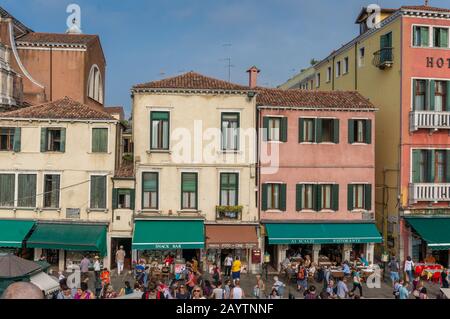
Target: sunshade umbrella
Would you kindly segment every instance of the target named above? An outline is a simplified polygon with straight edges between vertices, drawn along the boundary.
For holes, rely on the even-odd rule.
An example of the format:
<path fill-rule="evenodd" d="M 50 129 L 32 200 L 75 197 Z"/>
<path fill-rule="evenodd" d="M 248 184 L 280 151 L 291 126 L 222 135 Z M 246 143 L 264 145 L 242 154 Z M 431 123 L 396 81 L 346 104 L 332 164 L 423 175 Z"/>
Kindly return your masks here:
<path fill-rule="evenodd" d="M 8 279 L 22 277 L 26 276 L 42 269 L 40 265 L 35 262 L 24 259 L 11 254 L 0 254 L 0 278 Z"/>

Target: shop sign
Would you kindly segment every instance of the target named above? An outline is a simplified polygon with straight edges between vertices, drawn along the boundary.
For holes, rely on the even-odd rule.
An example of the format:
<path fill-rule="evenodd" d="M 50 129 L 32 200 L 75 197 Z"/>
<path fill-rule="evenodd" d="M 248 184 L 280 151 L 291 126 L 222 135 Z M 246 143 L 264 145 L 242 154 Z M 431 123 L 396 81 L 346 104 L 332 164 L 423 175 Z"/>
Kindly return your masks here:
<path fill-rule="evenodd" d="M 182 245 L 180 244 L 155 244 L 155 248 L 158 249 L 182 249 Z"/>
<path fill-rule="evenodd" d="M 67 208 L 66 211 L 66 218 L 71 219 L 80 219 L 80 209 L 78 208 Z"/>
<path fill-rule="evenodd" d="M 427 68 L 432 68 L 436 67 L 438 68 L 442 68 L 447 67 L 445 68 L 450 68 L 450 58 L 439 58 L 427 57 L 426 60 L 426 64 Z"/>
<path fill-rule="evenodd" d="M 361 240 L 356 238 L 354 239 L 349 238 L 347 239 L 335 239 L 323 240 L 317 239 L 319 240 L 311 239 L 298 239 L 292 240 L 291 239 L 290 244 L 328 244 L 326 243 L 335 244 L 344 244 L 361 243 Z"/>

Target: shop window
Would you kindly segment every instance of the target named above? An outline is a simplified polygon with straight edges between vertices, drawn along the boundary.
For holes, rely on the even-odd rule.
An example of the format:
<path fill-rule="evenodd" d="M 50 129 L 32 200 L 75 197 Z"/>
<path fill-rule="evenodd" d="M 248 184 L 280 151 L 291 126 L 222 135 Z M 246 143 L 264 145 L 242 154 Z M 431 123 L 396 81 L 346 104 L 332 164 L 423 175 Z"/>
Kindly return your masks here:
<path fill-rule="evenodd" d="M 60 199 L 60 175 L 45 175 L 44 178 L 44 208 L 50 208 L 55 209 L 60 207 L 59 203 Z"/>
<path fill-rule="evenodd" d="M 159 178 L 158 173 L 143 173 L 142 181 L 143 185 L 143 201 L 142 205 L 143 209 L 158 209 L 159 204 L 158 202 L 159 182 Z"/>
<path fill-rule="evenodd" d="M 425 26 L 414 26 L 413 33 L 413 45 L 417 47 L 428 47 L 429 45 L 429 27 Z"/>
<path fill-rule="evenodd" d="M 151 150 L 169 150 L 169 116 L 170 118 L 169 112 L 151 112 Z"/>
<path fill-rule="evenodd" d="M 222 113 L 221 119 L 222 137 L 222 150 L 227 151 L 235 151 L 239 150 L 239 133 L 240 121 L 239 117 L 240 117 L 238 113 Z"/>
<path fill-rule="evenodd" d="M 198 192 L 198 173 L 182 173 L 182 184 L 181 188 L 183 193 L 181 194 L 182 198 L 181 209 L 197 209 L 198 204 L 198 200 L 197 196 Z"/>
<path fill-rule="evenodd" d="M 106 176 L 97 176 L 93 175 L 91 176 L 90 187 L 90 208 L 93 209 L 105 209 L 107 208 L 106 197 L 107 187 L 107 183 Z"/>

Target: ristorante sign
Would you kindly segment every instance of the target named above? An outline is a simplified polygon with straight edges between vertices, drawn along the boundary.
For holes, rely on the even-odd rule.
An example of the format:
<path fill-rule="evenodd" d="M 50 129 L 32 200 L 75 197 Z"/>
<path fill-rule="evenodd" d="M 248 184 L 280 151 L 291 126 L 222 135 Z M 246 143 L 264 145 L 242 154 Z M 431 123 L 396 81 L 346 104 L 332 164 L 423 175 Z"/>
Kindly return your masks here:
<path fill-rule="evenodd" d="M 431 57 L 427 57 L 426 60 L 426 67 L 429 68 L 449 68 L 450 70 L 450 58 L 445 58 L 441 57 L 437 58 Z"/>

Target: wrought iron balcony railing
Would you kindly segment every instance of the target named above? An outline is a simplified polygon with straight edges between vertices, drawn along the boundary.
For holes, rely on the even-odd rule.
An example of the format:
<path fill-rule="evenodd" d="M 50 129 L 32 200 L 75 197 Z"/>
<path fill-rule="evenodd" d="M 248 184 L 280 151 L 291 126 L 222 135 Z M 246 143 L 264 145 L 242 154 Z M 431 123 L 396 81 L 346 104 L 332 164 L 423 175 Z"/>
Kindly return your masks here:
<path fill-rule="evenodd" d="M 374 57 L 373 62 L 374 66 L 375 66 L 381 69 L 384 69 L 392 67 L 394 61 L 393 52 L 393 48 L 391 47 L 386 47 L 384 48 L 379 50 L 374 53 Z"/>

